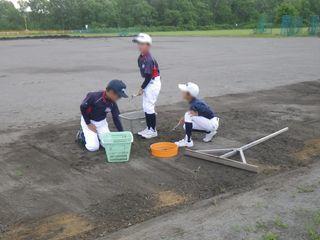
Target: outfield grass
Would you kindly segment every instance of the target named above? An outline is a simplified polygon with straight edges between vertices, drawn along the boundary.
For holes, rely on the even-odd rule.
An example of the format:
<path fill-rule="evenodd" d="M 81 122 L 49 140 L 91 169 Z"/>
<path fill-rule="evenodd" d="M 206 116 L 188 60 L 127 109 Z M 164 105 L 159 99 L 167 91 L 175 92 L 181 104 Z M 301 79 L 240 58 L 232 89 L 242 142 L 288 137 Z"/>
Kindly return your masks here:
<path fill-rule="evenodd" d="M 153 32 L 152 35 L 159 36 L 206 36 L 211 37 L 209 36 L 216 37 L 224 36 L 233 37 L 248 37 L 256 35 L 252 29 L 232 29 L 230 30 L 219 30 L 195 31 L 185 31 L 165 32 Z M 266 35 L 271 36 L 275 34 L 271 34 L 267 33 L 269 34 L 258 34 L 261 35 Z M 280 33 L 279 31 L 276 32 Z"/>
<path fill-rule="evenodd" d="M 33 37 L 46 36 L 57 36 L 70 35 L 71 32 L 69 31 L 57 31 L 52 30 L 48 31 L 14 31 L 0 32 L 0 38 L 9 38 L 7 39 L 14 38 Z"/>
<path fill-rule="evenodd" d="M 185 36 L 220 37 L 281 37 L 279 28 L 275 28 L 269 33 L 259 34 L 255 34 L 253 29 L 239 29 L 221 30 L 191 31 L 179 31 L 157 32 L 149 32 L 153 36 Z M 69 37 L 89 37 L 87 38 L 94 37 L 114 37 L 119 36 L 119 33 L 83 33 L 72 31 L 11 31 L 9 32 L 0 32 L 0 38 L 11 39 L 17 38 L 34 37 L 52 37 L 57 36 L 64 37 L 62 36 Z M 307 28 L 304 28 L 298 36 L 308 36 Z M 136 33 L 128 33 L 130 36 Z"/>
<path fill-rule="evenodd" d="M 282 37 L 280 33 L 280 28 L 275 28 L 273 29 L 267 33 L 260 34 L 256 34 L 253 29 L 236 29 L 220 30 L 192 31 L 188 31 L 156 32 L 150 33 L 154 36 L 188 36 L 219 37 Z M 308 36 L 308 30 L 307 28 L 303 28 L 300 33 L 295 36 Z"/>

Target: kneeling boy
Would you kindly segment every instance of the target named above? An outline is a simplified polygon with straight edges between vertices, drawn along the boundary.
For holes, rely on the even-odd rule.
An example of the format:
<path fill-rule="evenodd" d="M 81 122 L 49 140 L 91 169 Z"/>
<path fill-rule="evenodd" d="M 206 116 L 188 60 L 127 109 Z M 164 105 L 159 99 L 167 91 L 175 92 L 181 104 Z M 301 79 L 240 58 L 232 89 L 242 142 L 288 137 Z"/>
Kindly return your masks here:
<path fill-rule="evenodd" d="M 213 111 L 204 101 L 197 99 L 199 92 L 199 87 L 195 84 L 190 82 L 186 84 L 179 84 L 179 88 L 183 94 L 183 99 L 187 101 L 190 106 L 189 111 L 185 113 L 185 117 L 181 118 L 180 123 L 183 124 L 184 122 L 184 126 L 186 134 L 185 138 L 175 143 L 180 147 L 193 147 L 193 142 L 191 136 L 193 130 L 198 131 L 207 132 L 203 140 L 205 142 L 210 142 L 217 132 L 219 125 L 219 118 L 215 116 Z"/>
<path fill-rule="evenodd" d="M 81 113 L 82 113 L 81 122 L 82 131 L 79 131 L 77 135 L 77 140 L 85 144 L 86 149 L 90 151 L 97 151 L 101 145 L 99 140 L 102 134 L 110 132 L 106 118 L 108 113 L 111 113 L 115 125 L 118 131 L 124 131 L 119 117 L 120 112 L 116 103 L 116 101 L 123 97 L 124 98 L 128 97 L 125 91 L 126 90 L 126 86 L 122 81 L 118 80 L 113 80 L 109 82 L 109 83 L 105 91 L 90 92 L 83 101 L 80 107 Z"/>

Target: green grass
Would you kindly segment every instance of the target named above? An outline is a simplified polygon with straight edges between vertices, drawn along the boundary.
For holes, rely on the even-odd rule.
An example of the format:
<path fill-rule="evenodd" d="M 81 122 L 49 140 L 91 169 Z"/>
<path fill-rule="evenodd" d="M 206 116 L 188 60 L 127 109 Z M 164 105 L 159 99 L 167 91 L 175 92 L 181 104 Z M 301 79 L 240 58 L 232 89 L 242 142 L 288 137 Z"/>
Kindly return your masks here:
<path fill-rule="evenodd" d="M 254 34 L 253 30 L 251 29 L 230 29 L 226 30 L 217 30 L 197 31 L 182 31 L 162 32 L 153 32 L 152 35 L 157 36 L 187 36 L 214 37 L 254 37 L 252 36 L 261 37 L 272 37 L 279 36 L 280 34 L 280 30 L 278 29 L 274 29 L 273 33 L 259 34 Z"/>
<path fill-rule="evenodd" d="M 256 228 L 259 230 L 266 230 L 268 228 L 267 223 L 261 220 L 260 220 L 256 222 Z"/>
<path fill-rule="evenodd" d="M 249 226 L 244 226 L 243 229 L 246 233 L 251 233 L 256 231 L 256 228 L 253 226 L 247 225 Z"/>
<path fill-rule="evenodd" d="M 285 229 L 288 228 L 288 224 L 285 224 L 279 216 L 277 216 L 274 221 L 275 226 L 279 228 Z"/>
<path fill-rule="evenodd" d="M 176 37 L 183 36 L 188 36 L 193 37 L 191 36 L 197 37 L 195 36 L 204 37 L 281 37 L 279 28 L 277 28 L 272 30 L 272 33 L 260 34 L 255 34 L 252 29 L 237 29 L 219 30 L 187 31 L 178 31 L 156 32 L 149 32 L 153 36 L 166 36 L 171 37 L 178 36 Z M 9 38 L 30 37 L 60 36 L 79 37 L 114 37 L 120 34 L 115 32 L 111 33 L 84 33 L 69 31 L 10 31 L 8 32 L 0 32 L 0 38 L 6 38 L 11 39 Z M 308 36 L 307 30 L 308 29 L 304 28 L 300 34 L 296 36 Z M 134 33 L 129 33 L 130 36 Z"/>
<path fill-rule="evenodd" d="M 307 229 L 308 235 L 310 240 L 320 240 L 320 235 L 316 230 L 314 227 L 310 227 Z"/>
<path fill-rule="evenodd" d="M 23 172 L 20 170 L 18 168 L 15 172 L 15 174 L 18 178 L 19 177 L 23 176 Z"/>
<path fill-rule="evenodd" d="M 307 225 L 307 233 L 310 240 L 320 240 L 320 231 L 319 233 L 320 225 L 320 210 L 318 210 L 313 213 L 311 220 Z"/>
<path fill-rule="evenodd" d="M 302 185 L 297 187 L 298 193 L 309 193 L 314 192 L 315 188 L 315 186 L 313 185 Z"/>
<path fill-rule="evenodd" d="M 236 225 L 231 226 L 231 230 L 234 232 L 238 232 L 237 233 L 241 232 L 241 226 L 236 224 Z"/>
<path fill-rule="evenodd" d="M 320 210 L 319 210 L 314 214 L 313 219 L 313 221 L 315 224 L 320 226 Z"/>
<path fill-rule="evenodd" d="M 278 240 L 279 238 L 280 237 L 276 234 L 271 232 L 270 232 L 266 233 L 266 234 L 262 236 L 262 240 Z"/>
<path fill-rule="evenodd" d="M 222 30 L 218 30 L 188 31 L 182 31 L 154 32 L 150 33 L 154 36 L 194 36 L 194 37 L 198 36 L 203 37 L 281 37 L 280 32 L 280 28 L 275 28 L 269 33 L 259 34 L 255 34 L 253 30 L 254 29 L 234 29 Z M 301 33 L 296 36 L 308 36 L 307 28 L 304 28 Z"/>
<path fill-rule="evenodd" d="M 16 37 L 37 36 L 46 36 L 63 35 L 67 35 L 71 33 L 70 31 L 55 31 L 52 30 L 48 31 L 14 31 L 0 32 L 0 37 L 5 37 L 9 38 Z"/>

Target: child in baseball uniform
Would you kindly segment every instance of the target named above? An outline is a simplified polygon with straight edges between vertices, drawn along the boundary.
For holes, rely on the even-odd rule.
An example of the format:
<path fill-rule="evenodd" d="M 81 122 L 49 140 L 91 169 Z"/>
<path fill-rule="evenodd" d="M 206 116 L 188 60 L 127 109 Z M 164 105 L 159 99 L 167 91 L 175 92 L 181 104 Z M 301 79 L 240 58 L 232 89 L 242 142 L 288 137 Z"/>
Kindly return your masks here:
<path fill-rule="evenodd" d="M 82 130 L 79 131 L 77 135 L 77 141 L 80 143 L 85 144 L 86 149 L 89 151 L 97 151 L 101 145 L 99 140 L 102 134 L 110 132 L 106 118 L 108 113 L 112 114 L 113 121 L 118 131 L 123 131 L 123 129 L 119 116 L 120 113 L 116 102 L 121 98 L 126 98 L 128 97 L 125 91 L 126 90 L 126 86 L 122 81 L 118 80 L 111 80 L 105 91 L 89 92 L 80 106 L 81 114 L 81 124 Z"/>
<path fill-rule="evenodd" d="M 186 132 L 185 138 L 175 143 L 180 147 L 193 147 L 192 135 L 192 131 L 199 131 L 207 133 L 203 139 L 204 142 L 210 142 L 217 132 L 219 125 L 219 118 L 215 116 L 214 112 L 204 101 L 197 98 L 199 94 L 199 87 L 194 83 L 190 82 L 186 84 L 179 84 L 179 88 L 182 92 L 183 99 L 189 103 L 189 110 L 185 114 L 183 118 L 181 118 L 180 123 L 184 124 L 185 134 Z"/>
<path fill-rule="evenodd" d="M 145 113 L 146 124 L 147 128 L 137 133 L 144 138 L 148 139 L 153 138 L 158 136 L 156 125 L 156 118 L 155 105 L 161 89 L 161 83 L 159 66 L 156 60 L 151 56 L 150 50 L 152 43 L 152 39 L 149 35 L 144 33 L 139 33 L 133 40 L 136 44 L 137 42 L 140 53 L 138 60 L 138 66 L 140 70 L 141 75 L 144 80 L 139 91 L 137 95 L 143 95 L 143 110 Z"/>

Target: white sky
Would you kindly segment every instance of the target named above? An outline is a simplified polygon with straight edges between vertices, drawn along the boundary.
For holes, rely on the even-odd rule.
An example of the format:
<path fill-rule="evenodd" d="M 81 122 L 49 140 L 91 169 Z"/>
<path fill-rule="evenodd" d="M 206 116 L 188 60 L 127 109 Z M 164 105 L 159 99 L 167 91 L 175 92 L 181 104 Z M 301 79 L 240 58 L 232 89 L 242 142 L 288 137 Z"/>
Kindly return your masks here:
<path fill-rule="evenodd" d="M 17 3 L 19 1 L 17 0 L 8 0 L 12 2 L 13 2 L 16 8 L 19 7 Z"/>
<path fill-rule="evenodd" d="M 19 8 L 18 1 L 20 0 L 7 0 L 10 1 L 14 4 L 16 8 Z M 27 8 L 26 11 L 30 11 L 30 8 Z M 23 1 L 24 1 L 25 0 L 23 0 Z"/>

